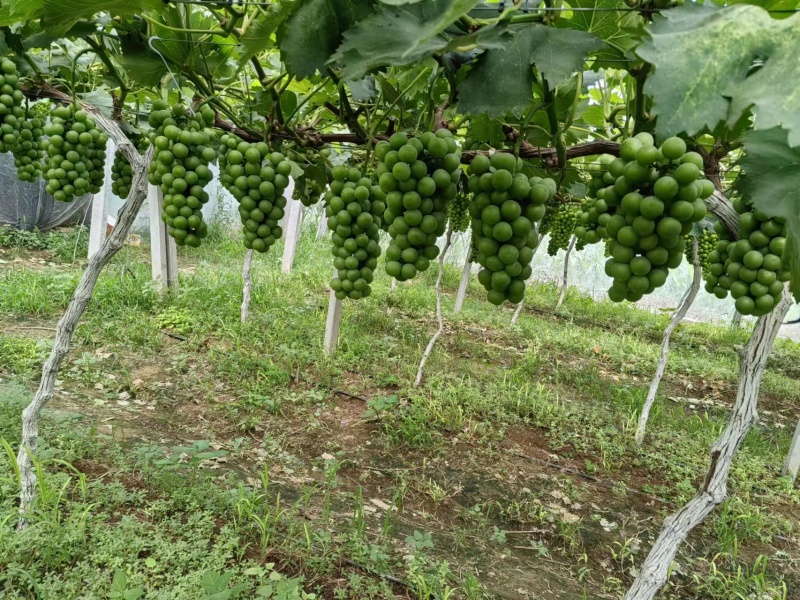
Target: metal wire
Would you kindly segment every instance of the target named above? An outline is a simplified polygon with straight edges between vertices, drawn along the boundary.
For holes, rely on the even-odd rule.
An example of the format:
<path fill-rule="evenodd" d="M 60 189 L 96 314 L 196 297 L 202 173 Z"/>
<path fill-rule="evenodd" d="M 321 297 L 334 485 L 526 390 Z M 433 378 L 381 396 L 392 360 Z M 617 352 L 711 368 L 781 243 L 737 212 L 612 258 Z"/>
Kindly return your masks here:
<path fill-rule="evenodd" d="M 614 8 L 610 7 L 537 7 L 523 9 L 524 13 L 534 12 L 538 11 L 545 12 L 588 12 L 592 13 L 601 12 L 627 12 L 650 13 L 658 12 L 670 9 L 618 7 Z M 274 2 L 267 2 L 256 0 L 164 0 L 164 4 L 189 4 L 211 6 L 254 6 L 269 7 L 274 6 Z M 800 12 L 800 8 L 795 9 L 764 9 L 769 13 L 779 14 L 780 13 L 788 14 Z M 478 8 L 485 11 L 492 10 L 497 10 L 487 6 Z"/>

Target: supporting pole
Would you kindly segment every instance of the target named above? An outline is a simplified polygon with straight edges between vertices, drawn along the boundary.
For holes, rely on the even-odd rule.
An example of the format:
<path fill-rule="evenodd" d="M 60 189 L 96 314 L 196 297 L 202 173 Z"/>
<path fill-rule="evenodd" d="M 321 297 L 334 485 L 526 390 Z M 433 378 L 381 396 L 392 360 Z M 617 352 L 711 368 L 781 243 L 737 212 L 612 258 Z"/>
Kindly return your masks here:
<path fill-rule="evenodd" d="M 635 437 L 636 445 L 641 445 L 644 438 L 650 411 L 655 400 L 659 386 L 664 374 L 667 362 L 671 334 L 684 318 L 695 299 L 699 291 L 702 278 L 702 269 L 698 259 L 698 241 L 696 237 L 692 241 L 693 271 L 693 280 L 664 331 L 661 346 L 660 358 L 638 421 Z"/>
<path fill-rule="evenodd" d="M 800 420 L 799 420 L 794 433 L 789 452 L 786 459 L 781 475 L 790 476 L 792 482 L 794 483 L 797 477 L 798 471 L 800 468 Z"/>
<path fill-rule="evenodd" d="M 91 259 L 100 249 L 106 237 L 108 222 L 108 211 L 105 192 L 106 188 L 105 183 L 99 192 L 93 195 L 91 213 L 91 217 L 88 252 L 88 258 Z"/>
<path fill-rule="evenodd" d="M 330 290 L 325 332 L 323 348 L 325 354 L 330 355 L 334 353 L 338 345 L 339 332 L 341 320 L 343 301 L 336 298 L 334 290 Z M 334 277 L 337 273 L 336 268 L 334 270 Z"/>
<path fill-rule="evenodd" d="M 694 497 L 685 505 L 666 519 L 658 537 L 641 567 L 638 575 L 625 596 L 625 600 L 652 600 L 666 581 L 673 561 L 681 544 L 685 541 L 690 532 L 698 525 L 721 503 L 727 498 L 727 481 L 733 457 L 747 434 L 757 420 L 757 401 L 760 384 L 769 354 L 782 322 L 792 302 L 791 295 L 785 290 L 781 299 L 772 312 L 759 318 L 750 340 L 740 356 L 740 377 L 736 400 L 727 426 L 711 448 L 709 466 L 703 482 Z"/>
<path fill-rule="evenodd" d="M 290 197 L 287 202 L 287 206 L 285 218 L 285 224 L 284 237 L 285 241 L 282 262 L 282 273 L 288 274 L 292 269 L 299 237 L 300 224 L 302 215 L 302 204 L 300 201 Z"/>
<path fill-rule="evenodd" d="M 562 304 L 565 298 L 568 286 L 568 274 L 569 260 L 571 253 L 575 246 L 577 238 L 573 235 L 566 250 L 562 280 L 561 291 L 558 301 L 554 310 L 557 311 Z"/>
<path fill-rule="evenodd" d="M 731 328 L 735 330 L 739 329 L 741 325 L 741 321 L 742 315 L 738 310 L 735 310 L 731 322 Z"/>
<path fill-rule="evenodd" d="M 321 240 L 324 236 L 327 230 L 327 217 L 325 216 L 325 212 L 324 207 L 321 212 L 320 222 L 316 236 L 316 241 Z"/>
<path fill-rule="evenodd" d="M 240 319 L 243 324 L 247 320 L 249 313 L 249 307 L 251 299 L 251 288 L 252 284 L 251 273 L 251 264 L 254 251 L 252 249 L 248 249 L 246 253 L 242 271 L 243 285 L 243 296 Z"/>
<path fill-rule="evenodd" d="M 168 234 L 166 225 L 161 218 L 163 207 L 163 195 L 160 189 L 156 186 L 148 184 L 147 196 L 149 205 L 150 237 L 151 253 L 151 267 L 152 279 L 156 285 L 158 292 L 163 294 L 168 288 L 177 289 L 178 281 L 177 256 L 177 248 L 174 240 Z"/>
<path fill-rule="evenodd" d="M 468 249 L 457 294 L 453 311 L 453 314 L 458 314 L 462 309 L 468 286 L 471 273 L 472 265 L 470 261 L 470 249 Z"/>
<path fill-rule="evenodd" d="M 519 317 L 524 306 L 524 300 L 518 304 L 513 316 L 512 315 L 511 323 L 512 325 L 516 323 Z M 542 234 L 537 236 L 537 244 L 533 251 L 530 265 L 532 265 L 533 258 L 541 245 L 545 234 Z M 532 277 L 526 282 L 526 286 L 528 285 Z M 537 226 L 537 235 L 538 233 L 538 224 Z"/>

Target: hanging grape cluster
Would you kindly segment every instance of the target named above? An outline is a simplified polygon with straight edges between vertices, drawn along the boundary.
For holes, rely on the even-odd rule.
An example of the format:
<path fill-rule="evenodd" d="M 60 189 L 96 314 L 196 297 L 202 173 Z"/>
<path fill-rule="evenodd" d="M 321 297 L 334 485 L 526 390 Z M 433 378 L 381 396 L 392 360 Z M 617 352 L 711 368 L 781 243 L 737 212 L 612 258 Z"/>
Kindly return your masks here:
<path fill-rule="evenodd" d="M 452 201 L 448 203 L 447 210 L 448 219 L 452 232 L 461 232 L 466 231 L 470 223 L 469 212 L 469 205 L 471 201 L 471 195 L 464 190 L 460 190 L 456 197 Z"/>
<path fill-rule="evenodd" d="M 282 153 L 271 151 L 268 145 L 264 142 L 251 143 L 243 141 L 234 135 L 226 134 L 221 137 L 220 167 L 221 171 L 221 182 L 239 202 L 239 213 L 243 227 L 244 247 L 264 253 L 281 238 L 283 232 L 278 222 L 283 218 L 287 202 L 282 192 L 288 187 L 292 166 Z"/>
<path fill-rule="evenodd" d="M 580 206 L 576 203 L 558 203 L 553 211 L 551 222 L 549 228 L 549 240 L 547 249 L 548 255 L 555 256 L 561 248 L 566 250 L 573 235 L 576 224 L 580 214 Z"/>
<path fill-rule="evenodd" d="M 612 240 L 610 244 L 611 258 L 606 262 L 605 273 L 614 279 L 608 294 L 612 301 L 635 301 L 665 284 L 669 270 L 678 267 L 682 261 L 685 247 L 684 236 L 692 230 L 693 224 L 703 219 L 708 212 L 703 200 L 714 192 L 714 185 L 704 178 L 702 157 L 694 152 L 687 152 L 685 142 L 676 136 L 668 139 L 659 147 L 655 147 L 652 135 L 642 133 L 627 139 L 620 144 L 620 157 L 607 163 L 607 170 L 602 177 L 604 182 L 615 181 L 596 190 L 596 202 L 588 212 L 590 222 L 596 216 L 598 236 L 606 235 Z"/>
<path fill-rule="evenodd" d="M 538 242 L 535 225 L 544 216 L 546 203 L 555 195 L 557 187 L 553 179 L 529 178 L 522 173 L 523 162 L 508 153 L 495 153 L 490 158 L 484 155 L 477 155 L 469 167 L 469 188 L 475 195 L 469 209 L 474 240 L 478 251 L 477 261 L 484 268 L 479 272 L 478 280 L 488 292 L 487 299 L 497 306 L 507 300 L 513 303 L 521 302 L 524 296 L 525 282 L 531 274 L 530 262 Z"/>
<path fill-rule="evenodd" d="M 419 272 L 426 270 L 439 253 L 436 239 L 444 233 L 447 223 L 447 203 L 457 196 L 457 183 L 460 176 L 460 152 L 449 130 L 441 129 L 435 133 L 427 132 L 418 137 L 409 138 L 403 133 L 396 133 L 387 141 L 378 142 L 374 150 L 379 162 L 376 173 L 380 187 L 386 195 L 386 210 L 384 214 L 384 221 L 391 240 L 386 253 L 386 272 L 399 281 L 411 280 Z"/>
<path fill-rule="evenodd" d="M 703 229 L 698 238 L 698 262 L 702 269 L 704 278 L 708 272 L 709 263 L 708 258 L 711 252 L 715 250 L 719 241 L 719 236 L 711 229 Z M 686 245 L 685 254 L 688 262 L 692 265 L 694 260 L 693 255 L 693 236 L 688 234 L 685 238 Z"/>
<path fill-rule="evenodd" d="M 121 199 L 127 199 L 131 189 L 132 179 L 132 169 L 126 155 L 118 149 L 114 153 L 114 158 L 111 169 L 111 188 L 113 193 Z M 144 153 L 150 143 L 149 138 L 139 133 L 132 132 L 128 135 L 130 140 L 134 145 L 140 154 Z"/>
<path fill-rule="evenodd" d="M 47 181 L 46 191 L 59 201 L 71 201 L 77 196 L 99 192 L 104 182 L 105 152 L 107 136 L 97 128 L 95 121 L 75 105 L 55 107 L 51 112 L 51 123 L 44 128 L 44 133 L 49 137 L 45 146 L 47 157 L 47 170 L 44 177 Z"/>
<path fill-rule="evenodd" d="M 780 299 L 786 281 L 790 279 L 790 271 L 783 269 L 782 260 L 787 232 L 784 218 L 771 218 L 755 208 L 748 202 L 740 198 L 734 201 L 734 207 L 739 215 L 739 241 L 732 240 L 729 232 L 721 222 L 715 223 L 715 231 L 720 239 L 715 250 L 708 255 L 708 271 L 706 275 L 706 290 L 721 299 L 730 294 L 735 300 L 736 309 L 743 315 L 761 316 L 770 312 Z"/>
<path fill-rule="evenodd" d="M 325 197 L 325 211 L 328 227 L 332 232 L 332 251 L 334 258 L 334 266 L 337 271 L 330 284 L 337 298 L 359 299 L 371 295 L 371 284 L 380 254 L 379 235 L 382 216 L 386 209 L 384 192 L 367 177 L 363 177 L 360 169 L 339 165 L 332 169 L 333 180 Z"/>
<path fill-rule="evenodd" d="M 606 187 L 615 183 L 616 179 L 609 171 L 609 166 L 615 159 L 613 155 L 603 154 L 595 161 L 587 165 L 587 172 L 592 176 L 587 188 L 586 196 L 580 205 L 580 211 L 574 233 L 578 240 L 576 247 L 580 249 L 586 246 L 608 238 L 605 227 L 614 209 L 598 196 L 598 192 Z M 607 217 L 600 216 L 608 213 Z"/>
<path fill-rule="evenodd" d="M 44 151 L 42 147 L 42 137 L 45 120 L 39 117 L 31 109 L 28 113 L 28 118 L 21 123 L 18 141 L 12 152 L 19 179 L 28 182 L 37 180 L 41 174 Z"/>
<path fill-rule="evenodd" d="M 207 233 L 207 226 L 203 219 L 201 207 L 210 199 L 204 189 L 213 177 L 208 165 L 216 159 L 216 153 L 211 144 L 215 136 L 214 131 L 208 127 L 214 123 L 214 111 L 207 107 L 195 114 L 182 104 L 176 104 L 169 108 L 166 102 L 157 99 L 153 104 L 148 124 L 154 128 L 150 138 L 156 152 L 149 168 L 148 179 L 151 184 L 159 186 L 164 195 L 162 218 L 168 226 L 168 233 L 175 239 L 176 245 L 198 247 Z"/>
<path fill-rule="evenodd" d="M 26 116 L 26 112 L 22 105 L 25 96 L 19 88 L 19 77 L 16 66 L 11 60 L 3 59 L 0 65 L 2 72 L 0 76 L 0 116 L 2 120 L 0 124 L 0 152 L 13 151 L 18 144 L 21 126 Z"/>

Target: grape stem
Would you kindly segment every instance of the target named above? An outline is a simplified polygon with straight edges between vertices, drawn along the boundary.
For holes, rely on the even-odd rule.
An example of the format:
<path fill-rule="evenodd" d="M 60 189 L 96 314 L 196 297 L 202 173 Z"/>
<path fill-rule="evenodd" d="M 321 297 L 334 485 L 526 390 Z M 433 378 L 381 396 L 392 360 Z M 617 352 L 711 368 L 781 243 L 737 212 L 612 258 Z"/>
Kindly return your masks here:
<path fill-rule="evenodd" d="M 437 330 L 429 342 L 422 356 L 418 369 L 414 387 L 419 387 L 422 380 L 424 366 L 432 351 L 438 339 L 442 334 L 444 327 L 442 312 L 442 298 L 441 285 L 444 272 L 444 262 L 445 256 L 451 244 L 452 238 L 452 228 L 448 228 L 445 244 L 439 256 L 439 270 L 435 286 L 436 296 L 436 311 L 438 326 Z"/>

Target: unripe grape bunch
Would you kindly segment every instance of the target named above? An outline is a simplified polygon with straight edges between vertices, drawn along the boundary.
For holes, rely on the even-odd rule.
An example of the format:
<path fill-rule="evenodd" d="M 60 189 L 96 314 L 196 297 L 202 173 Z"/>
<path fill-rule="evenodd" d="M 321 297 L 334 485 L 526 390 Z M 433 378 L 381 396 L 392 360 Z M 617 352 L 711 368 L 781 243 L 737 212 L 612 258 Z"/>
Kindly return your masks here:
<path fill-rule="evenodd" d="M 719 237 L 714 230 L 707 229 L 703 229 L 698 238 L 698 262 L 702 269 L 704 278 L 708 273 L 709 262 L 708 257 L 716 248 L 719 241 Z M 686 243 L 685 254 L 688 262 L 693 265 L 693 245 L 694 239 L 692 235 L 688 235 L 684 238 Z"/>
<path fill-rule="evenodd" d="M 427 132 L 418 137 L 409 137 L 402 132 L 393 134 L 389 141 L 381 141 L 374 147 L 379 163 L 375 173 L 380 187 L 386 195 L 386 210 L 384 214 L 384 222 L 391 239 L 386 254 L 386 273 L 400 281 L 410 280 L 418 273 L 426 270 L 439 253 L 436 241 L 445 231 L 447 223 L 447 204 L 457 196 L 457 183 L 461 174 L 460 165 L 461 153 L 450 131 L 446 129 L 441 129 L 435 133 Z"/>
<path fill-rule="evenodd" d="M 587 165 L 587 170 L 591 177 L 587 190 L 586 198 L 580 203 L 580 211 L 574 232 L 578 240 L 578 244 L 581 248 L 587 245 L 596 243 L 607 238 L 606 228 L 598 222 L 607 223 L 608 216 L 601 219 L 601 215 L 608 213 L 613 214 L 614 209 L 598 197 L 598 191 L 615 182 L 615 178 L 608 173 L 609 166 L 615 159 L 614 155 L 604 154 L 595 161 Z M 549 219 L 547 214 L 544 219 Z"/>
<path fill-rule="evenodd" d="M 54 107 L 51 113 L 51 123 L 44 128 L 44 133 L 49 137 L 46 143 L 47 164 L 48 168 L 45 174 L 47 182 L 46 191 L 59 201 L 71 201 L 77 196 L 99 192 L 104 182 L 105 152 L 107 136 L 97 128 L 95 121 L 75 105 Z"/>
<path fill-rule="evenodd" d="M 553 180 L 536 177 L 528 178 L 522 171 L 523 163 L 511 154 L 498 152 L 489 157 L 485 155 L 477 155 L 469 167 L 469 188 L 475 195 L 469 209 L 474 242 L 477 248 L 477 261 L 483 268 L 477 278 L 488 292 L 487 299 L 497 306 L 507 300 L 517 304 L 524 298 L 525 282 L 532 273 L 530 263 L 539 240 L 534 226 L 545 215 L 545 204 L 554 197 L 558 186 Z"/>
<path fill-rule="evenodd" d="M 469 205 L 471 201 L 471 195 L 465 190 L 460 190 L 456 197 L 448 203 L 447 210 L 448 219 L 452 232 L 463 232 L 467 230 L 470 224 L 469 209 Z"/>
<path fill-rule="evenodd" d="M 221 137 L 220 169 L 222 183 L 239 202 L 239 213 L 243 227 L 244 247 L 264 253 L 281 238 L 283 232 L 278 222 L 283 218 L 287 202 L 283 192 L 289 184 L 292 165 L 281 152 L 272 151 L 265 142 L 250 143 L 242 141 L 234 135 L 226 134 Z"/>
<path fill-rule="evenodd" d="M 713 183 L 703 177 L 703 160 L 699 154 L 687 151 L 685 142 L 676 136 L 668 139 L 658 148 L 650 134 L 641 133 L 623 141 L 620 146 L 620 157 L 607 163 L 607 170 L 602 177 L 607 186 L 596 190 L 597 199 L 593 208 L 597 216 L 597 235 L 610 237 L 611 258 L 605 264 L 606 274 L 614 279 L 607 295 L 613 301 L 636 301 L 665 284 L 669 271 L 681 265 L 685 248 L 684 238 L 707 213 L 705 201 L 714 191 Z"/>
<path fill-rule="evenodd" d="M 148 179 L 151 184 L 159 186 L 164 196 L 162 218 L 168 226 L 168 233 L 175 239 L 176 245 L 198 247 L 207 233 L 207 226 L 203 219 L 201 207 L 210 199 L 204 189 L 213 177 L 208 165 L 216 159 L 216 153 L 211 144 L 216 134 L 210 127 L 214 122 L 214 111 L 207 107 L 198 113 L 191 112 L 184 104 L 175 104 L 171 108 L 161 99 L 153 103 L 149 123 L 152 128 L 151 139 L 155 153 L 148 172 Z"/>
<path fill-rule="evenodd" d="M 332 169 L 333 180 L 324 198 L 328 228 L 332 231 L 332 250 L 336 274 L 329 283 L 337 298 L 361 299 L 370 295 L 374 273 L 381 251 L 379 235 L 382 216 L 386 210 L 385 193 L 357 168 L 338 165 Z"/>
<path fill-rule="evenodd" d="M 13 62 L 4 58 L 0 64 L 2 71 L 0 78 L 0 134 L 0 152 L 14 151 L 19 141 L 21 127 L 26 116 L 26 112 L 22 105 L 25 96 L 19 88 L 19 77 L 16 66 Z"/>
<path fill-rule="evenodd" d="M 19 179 L 30 182 L 38 179 L 41 174 L 44 155 L 42 140 L 43 130 L 45 120 L 39 117 L 31 109 L 28 113 L 28 118 L 22 122 L 17 143 L 12 152 Z"/>
<path fill-rule="evenodd" d="M 132 181 L 132 170 L 126 155 L 118 149 L 114 153 L 114 158 L 111 169 L 111 188 L 113 193 L 121 199 L 127 199 L 130 192 Z M 128 135 L 130 140 L 142 155 L 150 143 L 149 138 L 140 133 Z"/>
<path fill-rule="evenodd" d="M 547 251 L 549 256 L 555 256 L 560 249 L 566 249 L 573 234 L 580 215 L 580 206 L 576 203 L 558 203 L 552 210 L 552 219 L 549 228 L 549 238 Z"/>
<path fill-rule="evenodd" d="M 790 280 L 790 271 L 784 268 L 782 259 L 787 233 L 785 218 L 771 218 L 741 198 L 737 198 L 732 204 L 739 215 L 739 241 L 732 240 L 730 233 L 720 221 L 715 224 L 715 231 L 720 239 L 715 250 L 708 255 L 708 271 L 706 275 L 706 290 L 721 299 L 731 295 L 735 300 L 736 309 L 743 315 L 762 316 L 771 312 L 780 299 L 786 281 Z"/>

